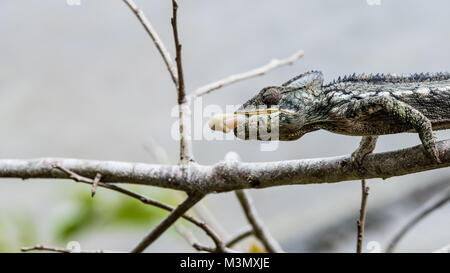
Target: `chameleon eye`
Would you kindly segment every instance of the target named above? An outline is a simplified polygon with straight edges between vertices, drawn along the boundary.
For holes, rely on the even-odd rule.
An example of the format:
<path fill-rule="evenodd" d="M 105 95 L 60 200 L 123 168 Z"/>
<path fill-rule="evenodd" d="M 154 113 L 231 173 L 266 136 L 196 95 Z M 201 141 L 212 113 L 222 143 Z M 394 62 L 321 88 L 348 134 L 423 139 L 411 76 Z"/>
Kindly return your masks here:
<path fill-rule="evenodd" d="M 280 90 L 276 87 L 267 87 L 267 88 L 262 89 L 260 93 L 262 97 L 262 102 L 266 105 L 277 105 L 281 98 L 281 94 Z"/>

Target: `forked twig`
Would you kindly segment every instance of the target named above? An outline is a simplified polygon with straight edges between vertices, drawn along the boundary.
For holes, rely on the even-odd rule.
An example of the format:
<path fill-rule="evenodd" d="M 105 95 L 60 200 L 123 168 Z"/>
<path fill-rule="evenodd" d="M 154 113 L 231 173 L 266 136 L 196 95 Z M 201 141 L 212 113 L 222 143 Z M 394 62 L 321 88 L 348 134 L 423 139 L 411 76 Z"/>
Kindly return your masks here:
<path fill-rule="evenodd" d="M 232 247 L 239 242 L 244 239 L 252 235 L 254 235 L 254 231 L 252 227 L 253 226 L 249 226 L 245 227 L 234 235 L 230 237 L 232 238 L 224 245 L 227 247 Z"/>
<path fill-rule="evenodd" d="M 236 190 L 235 193 L 249 222 L 253 228 L 255 236 L 262 242 L 264 246 L 268 251 L 273 253 L 284 252 L 279 244 L 271 235 L 259 217 L 254 206 L 253 206 L 251 197 L 249 195 L 245 190 Z"/>
<path fill-rule="evenodd" d="M 247 219 L 253 230 L 255 237 L 259 239 L 263 244 L 267 251 L 272 252 L 284 252 L 278 242 L 271 235 L 260 218 L 252 202 L 253 202 L 251 196 L 244 190 L 236 190 L 235 193 L 244 212 Z M 225 162 L 228 164 L 235 164 L 240 162 L 240 156 L 236 152 L 230 151 L 225 156 Z"/>
<path fill-rule="evenodd" d="M 187 229 L 183 226 L 180 224 L 176 224 L 174 225 L 177 231 L 192 247 L 199 251 L 211 252 L 216 253 L 231 253 L 236 251 L 230 249 L 223 246 L 221 248 L 215 247 L 211 247 L 200 244 L 191 231 Z"/>
<path fill-rule="evenodd" d="M 205 196 L 199 193 L 194 193 L 190 195 L 179 205 L 162 221 L 149 233 L 147 234 L 131 252 L 134 253 L 138 253 L 142 252 L 151 244 L 172 225 L 186 212 Z"/>
<path fill-rule="evenodd" d="M 170 212 L 174 210 L 174 208 L 168 205 L 158 201 L 139 194 L 137 193 L 112 184 L 103 183 L 99 181 L 98 186 L 112 190 L 123 194 L 138 200 L 145 204 L 154 206 L 159 208 Z M 215 244 L 218 249 L 222 249 L 224 244 L 215 231 L 210 228 L 206 223 L 186 214 L 180 216 L 190 222 L 204 231 L 212 240 Z M 53 167 L 62 171 L 68 175 L 72 179 L 78 182 L 93 185 L 95 180 L 80 175 L 68 169 L 57 164 L 53 164 Z M 95 176 L 98 177 L 99 175 Z"/>

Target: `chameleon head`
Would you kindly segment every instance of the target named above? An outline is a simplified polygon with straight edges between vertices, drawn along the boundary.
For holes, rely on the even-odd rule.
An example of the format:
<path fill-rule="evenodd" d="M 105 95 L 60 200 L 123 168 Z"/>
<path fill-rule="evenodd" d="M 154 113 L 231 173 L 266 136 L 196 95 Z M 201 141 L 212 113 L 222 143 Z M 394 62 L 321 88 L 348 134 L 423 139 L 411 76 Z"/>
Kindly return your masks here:
<path fill-rule="evenodd" d="M 303 122 L 302 116 L 297 113 L 295 108 L 290 107 L 289 98 L 283 93 L 284 87 L 279 87 L 271 86 L 263 89 L 255 96 L 245 103 L 232 114 L 221 114 L 213 116 L 209 122 L 209 126 L 212 130 L 221 131 L 225 133 L 233 131 L 236 137 L 246 140 L 263 140 L 267 141 L 274 140 L 293 140 L 298 138 L 295 133 L 301 129 Z"/>
<path fill-rule="evenodd" d="M 311 108 L 318 96 L 320 96 L 323 80 L 322 72 L 316 71 L 311 71 L 300 75 L 279 86 L 271 86 L 264 88 L 255 96 L 246 102 L 232 114 L 218 115 L 211 118 L 209 125 L 212 130 L 222 131 L 226 133 L 232 130 L 237 137 L 246 140 L 294 140 L 300 138 L 303 134 L 302 128 L 305 124 Z"/>

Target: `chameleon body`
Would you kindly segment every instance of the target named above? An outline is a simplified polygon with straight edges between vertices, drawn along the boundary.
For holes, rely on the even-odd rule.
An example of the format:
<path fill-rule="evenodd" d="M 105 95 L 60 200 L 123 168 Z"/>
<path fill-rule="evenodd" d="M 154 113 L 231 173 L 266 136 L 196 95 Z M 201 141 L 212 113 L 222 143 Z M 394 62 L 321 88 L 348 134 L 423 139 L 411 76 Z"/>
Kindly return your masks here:
<path fill-rule="evenodd" d="M 243 104 L 234 114 L 245 117 L 234 128 L 234 133 L 238 138 L 249 139 L 250 131 L 263 124 L 267 127 L 267 132 L 273 130 L 268 122 L 276 117 L 279 123 L 278 129 L 279 140 L 295 140 L 307 133 L 321 129 L 340 134 L 356 136 L 363 136 L 362 147 L 365 138 L 366 146 L 369 139 L 376 142 L 376 136 L 406 132 L 417 132 L 429 156 L 440 162 L 432 130 L 450 129 L 450 73 L 445 73 L 397 75 L 392 74 L 360 75 L 352 75 L 341 78 L 327 84 L 323 84 L 323 74 L 318 71 L 311 71 L 300 75 L 286 82 L 280 86 L 271 86 L 264 88 L 255 96 Z M 258 132 L 255 139 L 266 140 Z M 251 118 L 257 114 L 258 118 Z"/>

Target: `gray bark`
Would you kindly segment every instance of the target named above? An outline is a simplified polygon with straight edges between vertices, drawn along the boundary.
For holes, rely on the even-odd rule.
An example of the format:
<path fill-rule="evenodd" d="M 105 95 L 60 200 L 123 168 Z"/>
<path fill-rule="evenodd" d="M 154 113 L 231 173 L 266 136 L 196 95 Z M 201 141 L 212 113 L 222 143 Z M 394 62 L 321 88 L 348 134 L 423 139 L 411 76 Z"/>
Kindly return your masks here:
<path fill-rule="evenodd" d="M 351 164 L 350 155 L 326 158 L 254 163 L 249 163 L 234 161 L 224 161 L 213 165 L 207 166 L 192 163 L 185 165 L 162 165 L 138 163 L 56 158 L 45 158 L 25 160 L 17 159 L 10 160 L 0 159 L 0 177 L 19 178 L 25 179 L 34 178 L 69 178 L 67 174 L 53 167 L 55 163 L 86 177 L 94 177 L 98 173 L 102 173 L 102 183 L 126 183 L 150 185 L 184 191 L 188 193 L 193 192 L 207 193 L 222 192 L 250 188 L 262 188 L 285 185 L 304 184 L 332 183 L 353 180 L 376 178 L 386 178 L 441 168 L 450 166 L 450 139 L 436 143 L 441 154 L 442 164 L 437 164 L 425 154 L 422 145 L 395 151 L 368 155 L 360 167 Z"/>

